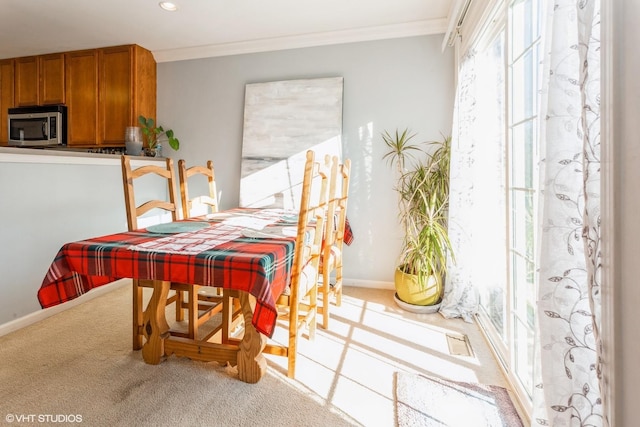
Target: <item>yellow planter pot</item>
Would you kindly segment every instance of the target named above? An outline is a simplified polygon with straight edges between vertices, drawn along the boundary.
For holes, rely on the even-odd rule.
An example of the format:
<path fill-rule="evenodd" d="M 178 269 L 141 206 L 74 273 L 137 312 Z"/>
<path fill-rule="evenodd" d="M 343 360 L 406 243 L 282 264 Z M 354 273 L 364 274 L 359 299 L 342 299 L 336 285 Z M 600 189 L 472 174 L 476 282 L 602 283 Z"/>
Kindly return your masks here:
<path fill-rule="evenodd" d="M 424 289 L 418 282 L 417 276 L 405 273 L 399 269 L 396 269 L 395 276 L 395 286 L 398 297 L 404 302 L 415 305 L 424 306 L 433 305 L 439 303 L 441 297 L 442 291 L 441 287 L 435 277 L 430 277 Z"/>

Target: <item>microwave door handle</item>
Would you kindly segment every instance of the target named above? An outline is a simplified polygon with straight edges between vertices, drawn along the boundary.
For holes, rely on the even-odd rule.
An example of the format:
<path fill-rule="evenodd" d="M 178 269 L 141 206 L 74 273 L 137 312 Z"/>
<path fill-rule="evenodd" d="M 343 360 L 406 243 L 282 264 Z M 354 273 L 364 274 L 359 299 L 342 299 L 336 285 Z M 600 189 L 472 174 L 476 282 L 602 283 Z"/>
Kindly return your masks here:
<path fill-rule="evenodd" d="M 47 137 L 47 130 L 48 132 L 47 125 L 47 121 L 43 121 L 42 126 L 42 131 L 43 137 Z"/>

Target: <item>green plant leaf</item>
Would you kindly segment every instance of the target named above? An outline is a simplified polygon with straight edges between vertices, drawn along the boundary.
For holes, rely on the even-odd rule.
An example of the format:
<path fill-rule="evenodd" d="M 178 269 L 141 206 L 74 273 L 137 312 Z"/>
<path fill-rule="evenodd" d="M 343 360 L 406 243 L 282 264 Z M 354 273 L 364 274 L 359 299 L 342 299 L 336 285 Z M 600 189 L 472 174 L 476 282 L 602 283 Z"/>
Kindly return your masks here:
<path fill-rule="evenodd" d="M 142 130 L 146 140 L 146 146 L 150 148 L 155 148 L 161 140 L 167 140 L 171 148 L 178 150 L 180 145 L 179 140 L 175 138 L 173 130 L 169 129 L 165 131 L 162 126 L 157 126 L 153 118 L 146 118 L 142 115 L 138 116 L 138 121 L 142 126 Z"/>
<path fill-rule="evenodd" d="M 389 151 L 382 156 L 390 164 L 396 163 L 401 174 L 404 170 L 406 162 L 414 158 L 413 154 L 414 150 L 420 152 L 424 151 L 417 145 L 409 143 L 415 136 L 417 134 L 411 132 L 407 127 L 401 133 L 396 129 L 395 133 L 392 137 L 387 131 L 383 132 L 382 137 Z"/>

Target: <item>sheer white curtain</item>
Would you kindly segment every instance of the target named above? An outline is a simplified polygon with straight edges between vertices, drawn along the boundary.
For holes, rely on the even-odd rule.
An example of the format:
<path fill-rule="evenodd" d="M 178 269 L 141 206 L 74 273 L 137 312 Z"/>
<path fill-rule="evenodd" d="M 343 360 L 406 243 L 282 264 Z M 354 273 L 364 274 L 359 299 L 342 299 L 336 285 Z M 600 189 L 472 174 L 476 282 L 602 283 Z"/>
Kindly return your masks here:
<path fill-rule="evenodd" d="M 537 314 L 538 325 L 536 348 L 536 389 L 534 395 L 533 425 L 568 426 L 605 426 L 600 390 L 601 372 L 601 353 L 598 333 L 600 322 L 600 132 L 599 110 L 600 88 L 600 0 L 556 0 L 547 2 L 543 88 L 541 108 L 541 153 L 540 248 Z"/>
<path fill-rule="evenodd" d="M 477 88 L 476 55 L 473 51 L 468 53 L 460 61 L 453 122 L 450 168 L 449 236 L 457 263 L 449 263 L 443 300 L 439 312 L 446 317 L 461 317 L 469 322 L 478 309 L 478 292 L 472 281 L 473 273 L 471 263 L 466 262 L 472 258 L 473 223 L 474 181 L 475 148 L 476 144 L 474 128 L 477 121 Z"/>
<path fill-rule="evenodd" d="M 505 254 L 505 207 L 503 134 L 504 88 L 502 55 L 497 56 L 490 47 L 484 52 L 469 51 L 460 61 L 452 134 L 452 149 L 450 168 L 449 234 L 456 262 L 449 262 L 444 296 L 440 312 L 446 318 L 459 317 L 470 323 L 479 308 L 479 293 L 482 288 L 504 288 Z M 503 44 L 495 44 L 501 51 Z"/>

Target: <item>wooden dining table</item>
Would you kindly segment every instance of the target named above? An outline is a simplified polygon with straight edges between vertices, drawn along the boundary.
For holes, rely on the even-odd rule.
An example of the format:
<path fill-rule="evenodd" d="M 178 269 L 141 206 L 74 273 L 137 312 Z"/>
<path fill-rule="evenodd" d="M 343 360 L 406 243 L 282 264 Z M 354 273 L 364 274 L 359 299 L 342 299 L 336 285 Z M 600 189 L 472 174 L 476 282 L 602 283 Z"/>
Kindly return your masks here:
<path fill-rule="evenodd" d="M 172 354 L 202 361 L 214 361 L 237 365 L 239 379 L 249 383 L 257 383 L 266 371 L 266 360 L 262 354 L 266 341 L 274 332 L 277 316 L 276 301 L 290 283 L 297 226 L 297 216 L 295 212 L 278 209 L 254 209 L 238 208 L 188 220 L 156 225 L 135 231 L 118 233 L 68 243 L 62 246 L 50 267 L 38 292 L 38 299 L 44 309 L 76 298 L 95 288 L 122 278 L 147 279 L 154 280 L 153 294 L 144 312 L 143 333 L 146 339 L 141 350 L 145 363 L 157 364 Z M 220 287 L 226 290 L 237 291 L 245 323 L 242 341 L 234 343 L 218 343 L 194 340 L 170 335 L 165 311 L 170 282 Z"/>

